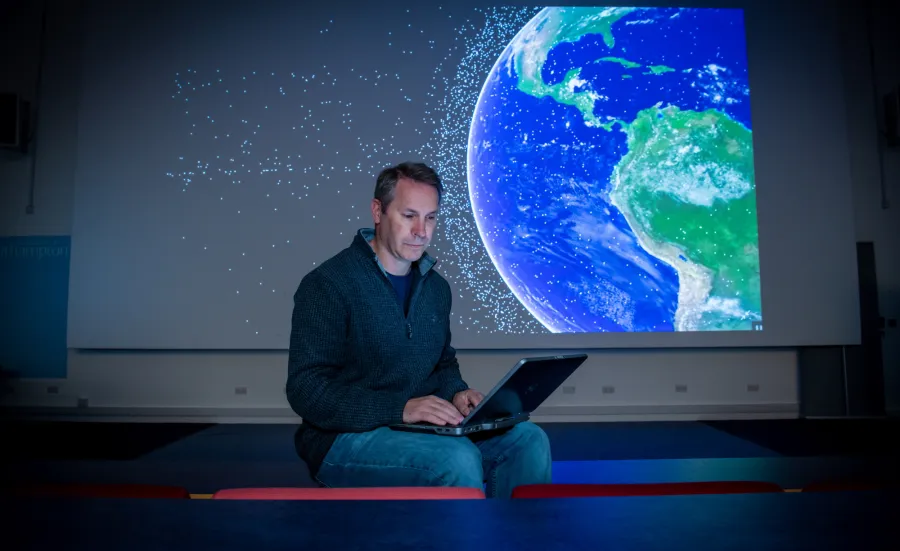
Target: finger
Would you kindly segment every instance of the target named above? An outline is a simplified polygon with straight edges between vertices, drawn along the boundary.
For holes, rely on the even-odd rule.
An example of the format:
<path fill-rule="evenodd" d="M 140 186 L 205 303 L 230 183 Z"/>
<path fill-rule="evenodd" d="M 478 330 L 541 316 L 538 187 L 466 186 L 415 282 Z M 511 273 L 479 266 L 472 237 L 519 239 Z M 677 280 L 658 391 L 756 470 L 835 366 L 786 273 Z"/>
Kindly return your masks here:
<path fill-rule="evenodd" d="M 441 398 L 434 396 L 431 402 L 431 406 L 447 412 L 451 414 L 458 413 L 458 409 L 455 404 Z"/>
<path fill-rule="evenodd" d="M 454 409 L 459 413 L 463 415 L 467 415 L 467 411 L 469 408 L 468 404 L 464 400 L 458 399 L 453 401 L 453 405 Z"/>
<path fill-rule="evenodd" d="M 443 404 L 437 403 L 432 411 L 432 412 L 450 424 L 457 424 L 462 418 L 460 413 L 456 407 L 449 403 Z"/>
<path fill-rule="evenodd" d="M 473 407 L 479 406 L 477 405 L 482 402 L 484 398 L 483 394 L 477 391 L 473 391 L 473 392 L 470 396 L 470 401 Z"/>
<path fill-rule="evenodd" d="M 447 422 L 439 416 L 433 413 L 430 412 L 423 414 L 423 421 L 436 425 L 443 426 L 447 424 Z"/>
<path fill-rule="evenodd" d="M 479 397 L 477 392 L 470 390 L 463 394 L 463 401 L 466 405 L 467 408 L 473 408 L 477 406 L 481 400 Z"/>
<path fill-rule="evenodd" d="M 436 424 L 442 425 L 457 425 L 459 418 L 442 412 L 429 414 L 440 421 L 440 422 Z"/>
<path fill-rule="evenodd" d="M 458 401 L 460 402 L 459 412 L 464 415 L 468 415 L 477 404 L 479 403 L 472 399 L 473 398 L 471 394 L 463 394 L 462 399 Z"/>

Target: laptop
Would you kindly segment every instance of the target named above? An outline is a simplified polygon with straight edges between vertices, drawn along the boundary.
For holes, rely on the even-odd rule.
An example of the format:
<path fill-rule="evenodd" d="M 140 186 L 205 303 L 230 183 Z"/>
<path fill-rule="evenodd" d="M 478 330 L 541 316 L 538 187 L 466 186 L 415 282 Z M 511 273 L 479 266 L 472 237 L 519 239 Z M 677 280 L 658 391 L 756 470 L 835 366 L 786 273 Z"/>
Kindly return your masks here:
<path fill-rule="evenodd" d="M 587 358 L 587 354 L 572 354 L 541 357 L 523 358 L 504 376 L 475 408 L 457 425 L 438 425 L 426 422 L 390 425 L 391 429 L 454 436 L 463 436 L 479 432 L 502 429 L 528 420 L 531 415 Z"/>

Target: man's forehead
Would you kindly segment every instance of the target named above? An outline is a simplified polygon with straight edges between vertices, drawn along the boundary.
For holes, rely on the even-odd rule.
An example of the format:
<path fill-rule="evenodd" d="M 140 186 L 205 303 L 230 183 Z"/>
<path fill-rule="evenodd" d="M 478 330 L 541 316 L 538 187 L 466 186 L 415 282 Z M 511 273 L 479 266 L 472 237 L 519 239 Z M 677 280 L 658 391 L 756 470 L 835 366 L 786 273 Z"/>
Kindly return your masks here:
<path fill-rule="evenodd" d="M 434 207 L 423 207 L 419 205 L 412 204 L 402 205 L 397 204 L 398 208 L 404 212 L 412 212 L 419 213 L 423 210 L 428 212 L 426 213 L 435 213 L 439 211 L 440 206 Z"/>
<path fill-rule="evenodd" d="M 437 191 L 426 184 L 415 183 L 412 185 L 423 186 L 417 189 L 397 187 L 393 202 L 401 209 L 426 210 L 435 210 L 439 207 L 438 200 Z"/>

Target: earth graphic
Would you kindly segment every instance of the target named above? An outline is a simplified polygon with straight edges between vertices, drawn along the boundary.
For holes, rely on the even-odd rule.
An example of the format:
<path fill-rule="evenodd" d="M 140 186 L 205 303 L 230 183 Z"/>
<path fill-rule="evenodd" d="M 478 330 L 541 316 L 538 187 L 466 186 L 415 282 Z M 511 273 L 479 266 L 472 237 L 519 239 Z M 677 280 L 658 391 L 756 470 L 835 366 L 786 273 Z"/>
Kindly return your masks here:
<path fill-rule="evenodd" d="M 757 223 L 750 102 L 742 11 L 723 9 L 549 8 L 540 11 L 509 43 L 489 73 L 478 100 L 469 133 L 468 162 L 469 196 L 481 238 L 497 270 L 520 302 L 551 332 L 752 330 L 762 328 Z"/>

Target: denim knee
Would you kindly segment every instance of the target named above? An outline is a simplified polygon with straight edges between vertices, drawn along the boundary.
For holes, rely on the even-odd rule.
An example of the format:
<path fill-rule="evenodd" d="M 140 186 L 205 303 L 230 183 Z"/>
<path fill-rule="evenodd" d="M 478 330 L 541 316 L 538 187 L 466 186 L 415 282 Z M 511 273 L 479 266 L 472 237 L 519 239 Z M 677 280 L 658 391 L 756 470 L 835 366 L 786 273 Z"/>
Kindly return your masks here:
<path fill-rule="evenodd" d="M 442 480 L 445 485 L 450 486 L 482 488 L 484 481 L 483 466 L 481 453 L 478 448 L 467 439 L 463 438 L 457 439 L 452 440 L 454 445 L 448 446 L 441 446 L 439 452 L 442 456 L 436 457 L 432 469 L 435 475 Z"/>
<path fill-rule="evenodd" d="M 550 458 L 550 443 L 549 438 L 544 430 L 537 425 L 531 422 L 524 422 L 515 427 L 522 432 L 519 438 L 521 442 L 520 447 L 526 450 L 531 450 L 535 455 Z"/>
<path fill-rule="evenodd" d="M 552 462 L 549 439 L 544 431 L 532 422 L 524 422 L 517 425 L 507 432 L 499 434 L 488 439 L 480 441 L 478 445 L 485 459 L 488 481 L 487 492 L 489 497 L 510 497 L 515 488 L 522 485 L 552 483 Z"/>
<path fill-rule="evenodd" d="M 522 434 L 519 438 L 519 453 L 523 454 L 527 457 L 527 461 L 532 464 L 537 468 L 544 467 L 549 469 L 552 463 L 551 448 L 549 439 L 545 431 L 537 425 L 530 422 L 526 422 L 516 426 L 521 430 Z"/>

